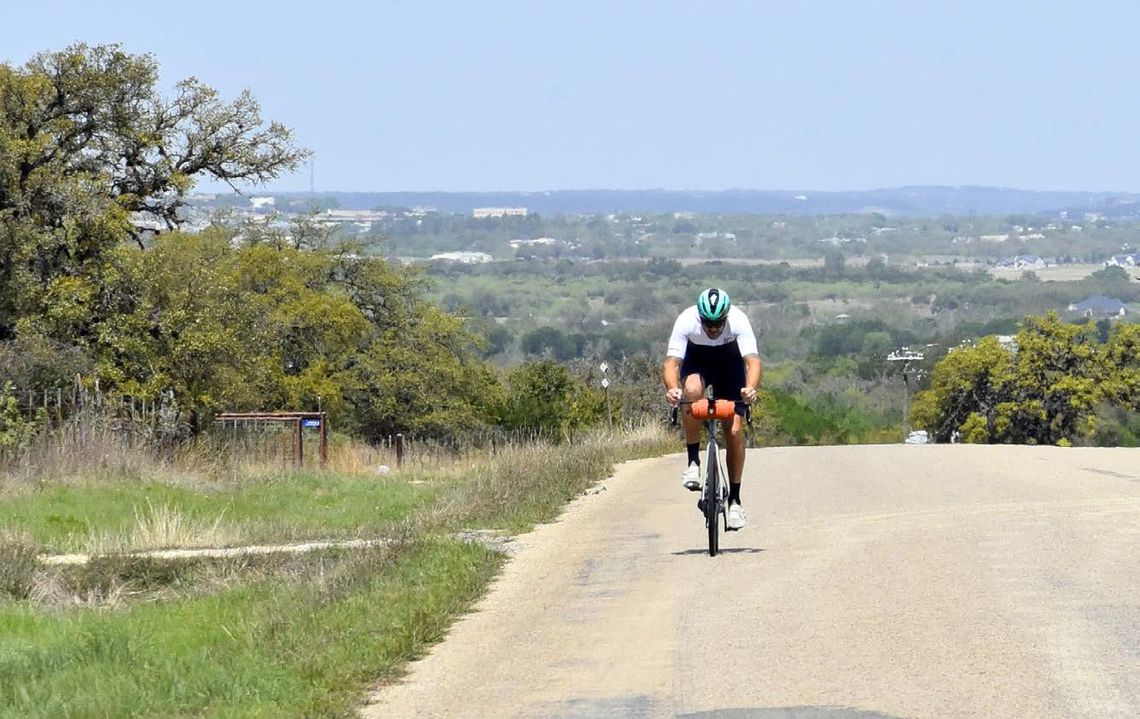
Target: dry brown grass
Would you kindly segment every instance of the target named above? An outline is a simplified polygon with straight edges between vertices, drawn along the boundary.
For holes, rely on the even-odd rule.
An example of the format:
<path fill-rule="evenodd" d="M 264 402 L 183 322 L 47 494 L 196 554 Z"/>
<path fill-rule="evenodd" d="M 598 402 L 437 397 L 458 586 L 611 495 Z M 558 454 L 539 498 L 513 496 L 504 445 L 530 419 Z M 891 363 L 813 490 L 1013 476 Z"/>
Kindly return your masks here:
<path fill-rule="evenodd" d="M 630 430 L 610 432 L 602 429 L 580 434 L 573 443 L 556 444 L 545 442 L 508 447 L 483 461 L 455 471 L 459 481 L 433 506 L 426 510 L 421 520 L 429 526 L 461 528 L 468 527 L 488 527 L 522 531 L 536 523 L 552 519 L 568 501 L 579 495 L 594 482 L 607 475 L 613 462 L 676 450 L 676 438 L 658 423 L 647 422 Z"/>
<path fill-rule="evenodd" d="M 101 555 L 125 552 L 136 552 L 172 548 L 217 547 L 231 546 L 241 540 L 235 529 L 224 524 L 224 510 L 210 522 L 194 518 L 168 504 L 154 506 L 148 499 L 145 511 L 135 508 L 135 522 L 127 533 L 112 533 L 97 535 L 72 544 L 73 551 L 86 554 Z"/>
<path fill-rule="evenodd" d="M 144 469 L 154 465 L 156 458 L 154 452 L 143 447 L 131 447 L 121 436 L 105 426 L 94 425 L 84 428 L 76 424 L 43 436 L 0 469 L 0 476 L 9 484 L 22 481 L 37 481 L 46 478 L 87 477 L 101 474 L 136 475 Z"/>

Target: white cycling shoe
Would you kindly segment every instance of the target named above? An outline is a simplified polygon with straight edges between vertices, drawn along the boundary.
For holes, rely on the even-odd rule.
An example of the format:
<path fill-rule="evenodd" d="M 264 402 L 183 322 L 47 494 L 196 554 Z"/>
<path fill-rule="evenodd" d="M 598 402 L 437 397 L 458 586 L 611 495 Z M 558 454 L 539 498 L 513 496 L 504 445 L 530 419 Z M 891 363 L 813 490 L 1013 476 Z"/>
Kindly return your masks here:
<path fill-rule="evenodd" d="M 691 491 L 698 491 L 701 489 L 700 466 L 696 463 L 690 463 L 684 471 L 682 475 L 681 484 L 687 489 Z"/>
<path fill-rule="evenodd" d="M 727 514 L 726 525 L 726 529 L 730 531 L 736 531 L 741 529 L 746 525 L 747 517 L 742 507 L 739 503 L 730 503 Z"/>

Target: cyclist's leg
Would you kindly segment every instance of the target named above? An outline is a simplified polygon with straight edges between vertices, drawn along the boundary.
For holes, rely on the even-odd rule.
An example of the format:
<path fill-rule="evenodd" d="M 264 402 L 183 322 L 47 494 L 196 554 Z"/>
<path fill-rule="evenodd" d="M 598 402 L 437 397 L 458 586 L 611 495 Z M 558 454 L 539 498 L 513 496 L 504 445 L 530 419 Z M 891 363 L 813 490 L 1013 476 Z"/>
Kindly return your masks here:
<path fill-rule="evenodd" d="M 737 485 L 741 484 L 745 455 L 745 441 L 744 422 L 742 417 L 736 416 L 731 420 L 721 421 L 726 451 L 726 460 L 730 484 Z"/>
<path fill-rule="evenodd" d="M 684 400 L 689 401 L 697 401 L 703 396 L 705 389 L 705 382 L 699 373 L 695 372 L 682 377 L 682 385 L 684 392 Z M 701 429 L 701 420 L 693 417 L 688 405 L 683 407 L 682 414 L 686 443 L 690 444 L 699 442 Z"/>
<path fill-rule="evenodd" d="M 690 405 L 683 405 L 681 411 L 686 446 L 687 462 L 681 478 L 682 485 L 690 491 L 696 491 L 700 489 L 702 482 L 700 467 L 699 446 L 701 430 L 701 421 L 692 416 Z M 699 370 L 699 365 L 688 356 L 681 367 L 681 383 L 684 400 L 695 401 L 703 395 L 705 387 L 705 381 Z"/>
<path fill-rule="evenodd" d="M 683 398 L 687 401 L 695 401 L 703 397 L 707 383 L 701 360 L 702 354 L 691 345 L 682 364 L 680 372 L 681 385 L 683 390 Z M 686 444 L 692 444 L 700 441 L 701 421 L 693 417 L 689 405 L 684 405 L 681 412 Z"/>
<path fill-rule="evenodd" d="M 746 380 L 744 365 L 737 349 L 733 346 L 731 355 L 725 357 L 716 367 L 715 373 L 710 379 L 714 387 L 714 398 L 736 401 L 740 400 L 740 392 Z M 741 484 L 745 457 L 745 449 L 744 422 L 742 417 L 736 416 L 731 420 L 721 421 L 726 451 L 726 461 L 730 485 L 737 485 Z M 738 496 L 739 486 L 733 494 Z"/>
<path fill-rule="evenodd" d="M 747 523 L 747 518 L 742 506 L 741 491 L 741 482 L 745 457 L 744 426 L 743 417 L 735 416 L 733 420 L 723 422 L 722 427 L 725 438 L 727 471 L 729 475 L 728 500 L 728 506 L 726 518 L 726 530 L 733 531 L 743 529 Z"/>

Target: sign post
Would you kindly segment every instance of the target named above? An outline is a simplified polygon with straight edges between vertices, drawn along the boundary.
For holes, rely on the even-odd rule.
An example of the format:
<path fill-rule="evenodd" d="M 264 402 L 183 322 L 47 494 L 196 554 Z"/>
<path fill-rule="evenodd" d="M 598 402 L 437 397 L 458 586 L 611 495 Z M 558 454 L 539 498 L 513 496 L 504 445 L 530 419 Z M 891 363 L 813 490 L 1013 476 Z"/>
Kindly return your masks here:
<path fill-rule="evenodd" d="M 604 360 L 600 365 L 599 368 L 603 374 L 603 378 L 601 381 L 601 385 L 604 391 L 607 411 L 608 427 L 611 432 L 613 428 L 611 404 L 608 389 L 610 385 L 610 381 L 605 375 L 608 370 L 609 366 Z"/>

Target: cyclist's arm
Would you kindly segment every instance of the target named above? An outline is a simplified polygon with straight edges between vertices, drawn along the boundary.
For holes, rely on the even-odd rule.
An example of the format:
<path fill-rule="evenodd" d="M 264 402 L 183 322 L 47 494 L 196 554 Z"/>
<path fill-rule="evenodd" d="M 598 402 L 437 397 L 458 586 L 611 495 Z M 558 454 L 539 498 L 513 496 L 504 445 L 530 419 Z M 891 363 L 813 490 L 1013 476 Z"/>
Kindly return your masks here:
<path fill-rule="evenodd" d="M 758 345 L 755 334 L 750 322 L 744 312 L 739 313 L 739 328 L 737 340 L 745 365 L 745 371 L 746 377 L 745 386 L 742 390 L 747 390 L 751 393 L 758 389 L 762 372 L 762 367 L 758 352 Z"/>
<path fill-rule="evenodd" d="M 666 390 L 671 390 L 680 388 L 680 371 L 683 359 L 671 356 L 667 356 L 663 363 L 663 379 Z"/>
<path fill-rule="evenodd" d="M 758 354 L 749 354 L 743 357 L 745 364 L 745 371 L 746 377 L 745 388 L 753 391 L 758 390 L 762 373 L 762 364 Z"/>
<path fill-rule="evenodd" d="M 685 313 L 681 313 L 675 321 L 667 347 L 666 357 L 663 363 L 663 381 L 667 391 L 681 388 L 680 370 L 687 348 L 688 340 L 686 329 Z"/>

